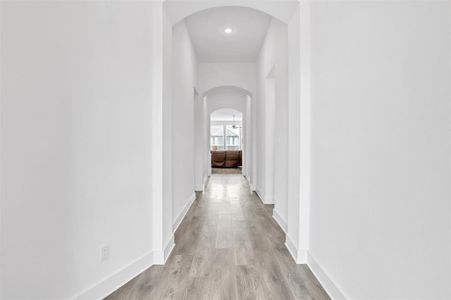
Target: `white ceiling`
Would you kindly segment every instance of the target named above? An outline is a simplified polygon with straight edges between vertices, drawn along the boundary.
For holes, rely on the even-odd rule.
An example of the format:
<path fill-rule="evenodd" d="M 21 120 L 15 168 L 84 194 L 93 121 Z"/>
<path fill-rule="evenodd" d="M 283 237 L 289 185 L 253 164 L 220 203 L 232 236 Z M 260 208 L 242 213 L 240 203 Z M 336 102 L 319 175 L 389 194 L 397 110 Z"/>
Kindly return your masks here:
<path fill-rule="evenodd" d="M 224 108 L 226 109 L 219 109 L 211 113 L 211 121 L 233 121 L 233 117 L 235 114 L 235 121 L 239 122 L 242 121 L 242 113 L 236 110 L 232 109 Z"/>
<path fill-rule="evenodd" d="M 250 8 L 236 7 L 219 7 L 205 10 L 192 15 L 186 18 L 186 24 L 192 40 L 199 62 L 252 62 L 256 61 L 271 19 L 269 15 Z M 229 35 L 224 34 L 224 29 L 228 27 L 232 28 L 233 32 Z"/>

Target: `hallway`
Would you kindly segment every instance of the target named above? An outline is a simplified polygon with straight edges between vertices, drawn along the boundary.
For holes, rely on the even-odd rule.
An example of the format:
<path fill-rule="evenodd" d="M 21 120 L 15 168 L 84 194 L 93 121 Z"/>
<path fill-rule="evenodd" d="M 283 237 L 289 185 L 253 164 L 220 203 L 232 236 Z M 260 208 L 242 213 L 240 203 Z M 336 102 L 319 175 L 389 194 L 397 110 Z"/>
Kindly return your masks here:
<path fill-rule="evenodd" d="M 197 194 L 197 198 L 176 233 L 176 245 L 165 266 L 153 266 L 107 297 L 108 300 L 125 299 L 280 299 L 330 299 L 306 265 L 296 265 L 284 244 L 285 234 L 271 217 L 272 206 L 263 204 L 255 193 L 251 193 L 246 180 L 243 176 L 235 174 L 213 174 L 210 178 L 205 192 Z"/>
<path fill-rule="evenodd" d="M 0 300 L 188 299 L 421 300 L 451 300 L 451 0 L 194 0 L 94 1 L 0 0 Z"/>

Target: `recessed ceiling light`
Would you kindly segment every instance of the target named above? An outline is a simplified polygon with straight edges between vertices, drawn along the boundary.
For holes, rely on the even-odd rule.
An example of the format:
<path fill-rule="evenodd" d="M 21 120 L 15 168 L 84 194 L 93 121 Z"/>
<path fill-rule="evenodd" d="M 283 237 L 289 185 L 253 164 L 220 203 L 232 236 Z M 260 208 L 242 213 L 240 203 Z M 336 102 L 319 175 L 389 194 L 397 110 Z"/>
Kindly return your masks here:
<path fill-rule="evenodd" d="M 224 31 L 224 33 L 229 35 L 230 34 L 231 34 L 233 30 L 230 28 L 225 28 Z"/>

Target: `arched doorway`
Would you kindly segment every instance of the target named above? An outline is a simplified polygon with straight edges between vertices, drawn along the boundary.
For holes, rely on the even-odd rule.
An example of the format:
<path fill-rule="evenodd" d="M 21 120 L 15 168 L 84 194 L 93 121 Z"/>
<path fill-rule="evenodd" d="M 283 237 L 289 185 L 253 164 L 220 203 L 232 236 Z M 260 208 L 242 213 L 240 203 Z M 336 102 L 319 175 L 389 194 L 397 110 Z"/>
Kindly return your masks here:
<path fill-rule="evenodd" d="M 230 108 L 221 108 L 210 113 L 210 136 L 209 141 L 210 147 L 211 167 L 212 173 L 226 173 L 242 174 L 241 169 L 243 165 L 243 149 L 244 143 L 243 112 Z"/>
<path fill-rule="evenodd" d="M 241 145 L 240 145 L 242 152 L 242 174 L 246 177 L 252 187 L 253 178 L 252 171 L 254 153 L 253 136 L 255 133 L 255 129 L 252 122 L 252 95 L 248 90 L 235 86 L 218 86 L 211 89 L 204 93 L 207 117 L 207 131 L 210 131 L 211 127 L 211 120 L 210 116 L 216 112 L 223 110 L 233 110 L 238 113 L 235 115 L 241 114 Z M 210 142 L 208 142 L 207 163 L 211 165 L 210 150 L 211 152 Z M 229 119 L 233 114 L 229 112 Z"/>

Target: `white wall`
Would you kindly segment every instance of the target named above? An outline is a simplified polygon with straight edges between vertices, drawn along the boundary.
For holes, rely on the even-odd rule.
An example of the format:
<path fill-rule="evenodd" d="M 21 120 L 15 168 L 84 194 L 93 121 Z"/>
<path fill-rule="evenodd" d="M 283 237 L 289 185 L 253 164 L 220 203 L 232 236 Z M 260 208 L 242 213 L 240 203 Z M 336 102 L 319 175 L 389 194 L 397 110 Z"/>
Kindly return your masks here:
<path fill-rule="evenodd" d="M 211 8 L 218 7 L 230 6 L 232 5 L 251 8 L 264 12 L 284 22 L 288 22 L 292 15 L 294 8 L 298 5 L 298 1 L 292 0 L 278 0 L 266 1 L 244 0 L 240 0 L 239 2 L 227 0 L 203 1 L 191 1 L 169 0 L 165 0 L 165 7 L 172 22 L 174 24 L 180 21 L 186 17 L 197 12 Z"/>
<path fill-rule="evenodd" d="M 197 86 L 196 82 L 197 76 L 197 64 L 194 49 L 184 21 L 173 26 L 173 56 L 172 121 L 173 119 L 172 128 L 172 145 L 173 153 L 172 157 L 173 169 L 173 213 L 174 223 L 177 224 L 181 219 L 188 206 L 193 199 L 195 187 L 195 177 L 194 168 L 195 148 L 194 143 L 195 139 L 194 130 L 194 90 Z"/>
<path fill-rule="evenodd" d="M 195 93 L 194 108 L 194 121 L 195 146 L 194 159 L 195 165 L 194 169 L 195 175 L 195 191 L 203 191 L 206 178 L 208 175 L 208 171 L 206 170 L 209 166 L 205 164 L 205 149 L 209 143 L 209 137 L 204 134 L 205 132 L 206 118 L 208 117 L 205 112 L 205 108 L 206 104 L 201 96 L 197 92 Z"/>
<path fill-rule="evenodd" d="M 163 230 L 161 238 L 162 248 L 164 248 L 166 258 L 174 244 L 173 227 L 174 223 L 173 206 L 173 148 L 173 141 L 172 137 L 173 133 L 173 102 L 172 98 L 173 94 L 173 46 L 173 27 L 167 16 L 166 11 L 164 10 L 162 23 L 163 29 L 162 35 L 163 47 L 162 55 L 163 57 L 163 96 L 162 107 L 163 113 L 162 128 L 162 136 L 163 144 L 162 150 L 163 162 L 162 166 L 163 180 L 163 194 L 161 206 L 162 208 L 162 228 Z"/>
<path fill-rule="evenodd" d="M 289 163 L 287 167 L 287 230 L 286 243 L 287 247 L 297 262 L 305 263 L 305 261 L 300 261 L 298 254 L 300 247 L 299 243 L 300 211 L 300 192 L 301 188 L 300 179 L 300 113 L 301 93 L 300 58 L 300 27 L 301 21 L 300 16 L 301 12 L 299 6 L 295 11 L 288 25 L 288 64 L 289 80 L 288 117 L 288 150 L 287 155 Z"/>
<path fill-rule="evenodd" d="M 203 172 L 204 186 L 207 182 L 208 177 L 211 173 L 211 168 L 210 145 L 210 141 L 209 143 L 210 135 L 210 120 L 208 112 L 207 98 L 205 95 L 202 99 L 203 115 L 203 121 L 204 119 L 203 128 L 203 132 L 202 134 L 204 138 L 204 143 L 203 141 L 204 146 L 203 157 Z"/>
<path fill-rule="evenodd" d="M 243 163 L 242 174 L 247 178 L 250 185 L 251 191 L 254 191 L 253 184 L 254 180 L 252 176 L 253 176 L 253 156 L 254 158 L 253 148 L 254 146 L 252 142 L 252 137 L 255 133 L 255 128 L 252 127 L 252 97 L 249 95 L 247 95 L 246 100 L 246 110 L 244 114 L 246 116 L 243 122 L 243 133 L 244 137 L 242 140 L 242 147 L 244 152 L 242 165 Z"/>
<path fill-rule="evenodd" d="M 151 173 L 150 128 L 152 26 L 150 17 L 155 4 L 147 2 L 122 3 L 116 2 L 1 2 L 1 105 L 2 117 L 1 140 L 2 147 L 1 164 L 2 191 L 1 208 L 1 265 L 1 299 L 65 299 L 73 297 L 128 266 L 138 267 L 137 272 L 152 263 L 152 231 L 150 177 Z M 110 259 L 102 263 L 100 259 L 101 247 L 105 245 L 110 245 Z M 128 273 L 127 281 L 135 273 Z"/>
<path fill-rule="evenodd" d="M 243 121 L 245 117 L 246 107 L 246 101 L 247 95 L 240 90 L 232 87 L 222 87 L 224 88 L 219 88 L 212 91 L 207 95 L 207 112 L 209 116 L 213 111 L 220 109 L 229 108 L 237 110 L 243 113 Z"/>
<path fill-rule="evenodd" d="M 311 152 L 311 37 L 310 2 L 301 2 L 294 12 L 288 26 L 288 75 L 289 82 L 288 89 L 289 93 L 288 102 L 288 156 L 287 209 L 287 227 L 286 245 L 297 263 L 307 264 L 307 255 L 309 246 L 310 220 Z"/>
<path fill-rule="evenodd" d="M 275 203 L 274 212 L 281 226 L 286 230 L 287 226 L 287 181 L 288 129 L 288 76 L 287 63 L 288 51 L 287 46 L 288 40 L 287 26 L 278 20 L 272 19 L 258 59 L 257 72 L 257 99 L 256 103 L 257 125 L 257 148 L 264 151 L 257 151 L 257 164 L 258 168 L 257 181 L 257 191 L 265 203 Z M 275 100 L 268 96 L 269 84 L 273 79 L 275 83 Z M 277 163 L 274 162 L 277 156 Z"/>
<path fill-rule="evenodd" d="M 404 1 L 364 2 L 312 3 L 312 136 L 313 140 L 310 263 L 319 275 L 323 270 L 348 299 L 451 299 L 450 282 L 450 175 L 450 150 L 449 23 L 449 1 Z"/>
<path fill-rule="evenodd" d="M 198 79 L 199 89 L 201 93 L 205 93 L 214 88 L 224 86 L 233 86 L 242 88 L 252 94 L 255 94 L 256 88 L 256 64 L 251 62 L 247 63 L 200 63 L 198 66 Z"/>

